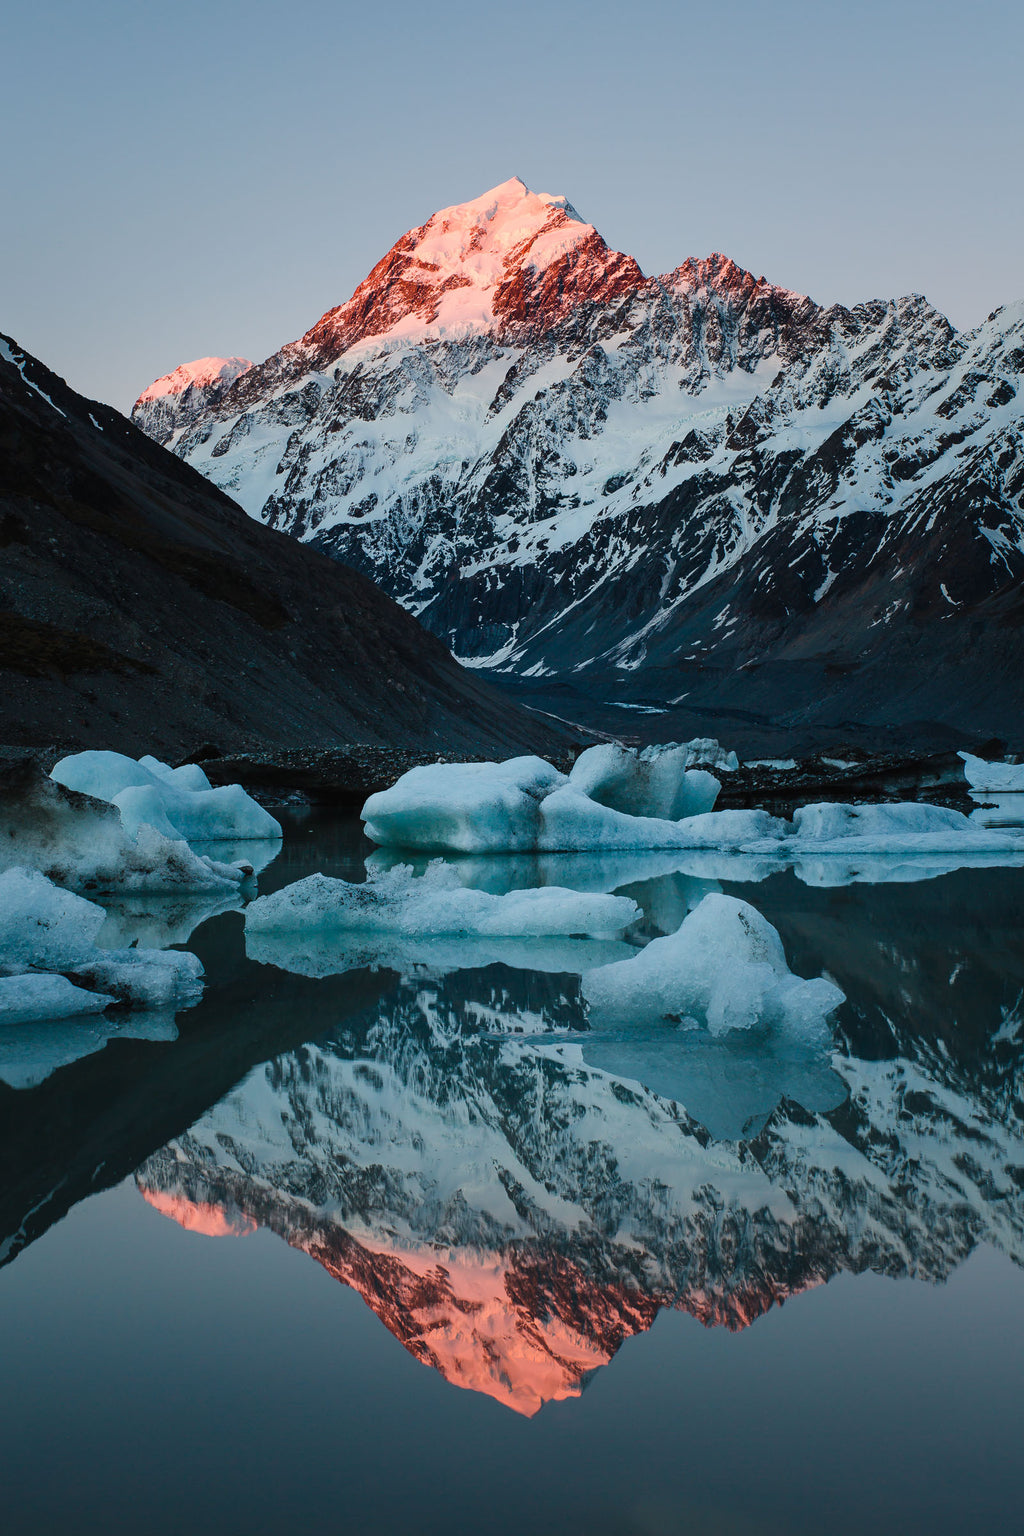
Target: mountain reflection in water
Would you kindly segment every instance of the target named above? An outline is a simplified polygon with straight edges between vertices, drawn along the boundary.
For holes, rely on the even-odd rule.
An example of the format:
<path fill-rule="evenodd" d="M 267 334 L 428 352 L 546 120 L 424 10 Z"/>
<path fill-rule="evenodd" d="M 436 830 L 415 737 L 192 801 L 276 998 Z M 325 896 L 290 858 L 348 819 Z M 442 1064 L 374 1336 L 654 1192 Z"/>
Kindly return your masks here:
<path fill-rule="evenodd" d="M 269 1229 L 355 1290 L 411 1354 L 454 1382 L 531 1416 L 546 1402 L 577 1396 L 589 1376 L 668 1307 L 737 1331 L 794 1294 L 848 1271 L 940 1282 L 981 1243 L 1024 1261 L 1024 968 L 1022 878 L 1018 869 L 938 870 L 874 864 L 780 871 L 728 857 L 632 857 L 466 862 L 465 881 L 499 890 L 536 882 L 624 892 L 643 907 L 642 937 L 673 931 L 709 890 L 748 899 L 779 930 L 790 967 L 801 976 L 829 975 L 846 993 L 831 1052 L 755 1029 L 718 1038 L 676 1026 L 592 1028 L 564 951 L 583 968 L 629 949 L 570 941 L 487 951 L 457 942 L 377 958 L 388 970 L 351 969 L 345 946 L 302 938 L 246 953 L 241 913 L 134 900 L 108 904 L 116 941 L 187 942 L 208 970 L 203 1002 L 167 1025 L 161 1040 L 98 1039 L 79 1060 L 56 1039 L 24 1043 L 0 1087 L 0 1263 L 9 1262 L 85 1197 L 132 1174 L 150 1205 L 191 1232 L 228 1237 Z M 260 881 L 265 891 L 319 869 L 351 879 L 360 877 L 367 848 L 354 824 L 300 822 Z"/>
<path fill-rule="evenodd" d="M 791 1296 L 847 1270 L 940 1282 L 982 1242 L 1024 1261 L 1024 1132 L 1021 1097 L 1024 973 L 1017 874 L 964 871 L 922 884 L 812 888 L 782 874 L 755 888 L 735 887 L 780 929 L 790 963 L 801 975 L 830 974 L 848 994 L 830 1057 L 750 1031 L 721 1040 L 673 1028 L 607 1037 L 588 1029 L 577 977 L 498 966 L 408 975 L 343 1025 L 261 1064 L 188 1130 L 142 1162 L 136 1178 L 148 1201 L 189 1226 L 222 1232 L 268 1227 L 356 1290 L 407 1350 L 453 1383 L 489 1395 L 524 1415 L 579 1392 L 590 1374 L 668 1306 L 737 1330 Z M 686 877 L 664 877 L 642 896 L 650 932 L 676 923 L 708 885 Z"/>

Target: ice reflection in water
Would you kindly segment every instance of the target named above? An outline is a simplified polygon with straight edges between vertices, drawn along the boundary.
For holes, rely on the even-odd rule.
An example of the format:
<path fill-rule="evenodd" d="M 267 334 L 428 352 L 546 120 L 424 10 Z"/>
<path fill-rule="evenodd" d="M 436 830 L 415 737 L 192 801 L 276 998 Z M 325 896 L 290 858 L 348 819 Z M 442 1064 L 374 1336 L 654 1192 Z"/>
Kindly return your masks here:
<path fill-rule="evenodd" d="M 464 880 L 496 891 L 538 882 L 627 893 L 644 908 L 638 941 L 673 931 L 706 893 L 722 889 L 753 903 L 780 931 L 790 966 L 801 976 L 831 975 L 848 995 L 830 1052 L 753 1030 L 719 1039 L 666 1026 L 593 1030 L 580 1000 L 581 953 L 602 948 L 566 939 L 571 962 L 529 944 L 500 954 L 452 941 L 444 951 L 367 956 L 316 946 L 246 960 L 239 916 L 141 906 L 116 912 L 118 942 L 187 942 L 204 956 L 210 981 L 203 1004 L 178 1019 L 181 1039 L 158 1049 L 117 1044 L 16 1095 L 25 1165 L 15 1136 L 3 1142 L 8 1181 L 0 1255 L 9 1259 L 94 1186 L 133 1167 L 150 1203 L 192 1231 L 224 1236 L 268 1228 L 359 1292 L 405 1348 L 449 1379 L 525 1413 L 579 1392 L 588 1375 L 667 1306 L 709 1323 L 740 1329 L 782 1300 L 847 1270 L 940 1281 L 981 1242 L 1024 1260 L 1024 1141 L 1022 1110 L 1024 960 L 1019 872 L 990 869 L 929 876 L 910 886 L 871 860 L 845 872 L 846 886 L 776 872 L 751 886 L 749 862 L 722 855 L 460 861 Z M 321 869 L 354 879 L 364 857 L 356 836 L 342 830 L 328 838 L 288 839 L 263 888 Z M 400 974 L 345 970 L 373 958 Z"/>
<path fill-rule="evenodd" d="M 1018 875 L 993 870 L 904 885 L 809 888 L 786 875 L 740 892 L 781 929 L 790 963 L 801 975 L 831 974 L 849 995 L 830 1053 L 753 1031 L 720 1039 L 671 1027 L 590 1031 L 576 975 L 543 974 L 525 963 L 483 964 L 471 945 L 424 962 L 412 958 L 396 987 L 363 1017 L 270 1061 L 137 1170 L 146 1195 L 226 1212 L 274 1231 L 359 1292 L 403 1346 L 455 1384 L 486 1393 L 522 1414 L 579 1392 L 588 1375 L 667 1306 L 737 1329 L 789 1297 L 846 1270 L 941 1281 L 981 1242 L 1024 1262 L 1024 1141 L 1020 1091 L 1024 1058 Z M 671 931 L 709 888 L 708 879 L 679 873 L 614 886 L 642 903 L 647 935 Z"/>

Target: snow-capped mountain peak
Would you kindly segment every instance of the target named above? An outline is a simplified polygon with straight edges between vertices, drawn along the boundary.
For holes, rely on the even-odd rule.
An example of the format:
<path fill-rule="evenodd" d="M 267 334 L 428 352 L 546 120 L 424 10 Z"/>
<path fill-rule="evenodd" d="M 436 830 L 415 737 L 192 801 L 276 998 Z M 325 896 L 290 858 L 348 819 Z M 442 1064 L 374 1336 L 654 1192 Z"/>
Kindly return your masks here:
<path fill-rule="evenodd" d="M 516 176 L 472 200 L 439 210 L 423 225 L 402 236 L 345 303 L 327 312 L 299 343 L 322 369 L 353 348 L 372 351 L 487 335 L 506 340 L 525 327 L 534 335 L 554 327 L 581 298 L 619 290 L 624 275 L 632 283 L 644 280 L 633 259 L 610 251 L 595 228 L 583 220 L 564 196 L 534 193 Z"/>
<path fill-rule="evenodd" d="M 243 374 L 253 368 L 252 361 L 242 357 L 211 357 L 197 359 L 180 365 L 170 373 L 155 380 L 140 396 L 133 408 L 133 418 L 151 438 L 162 444 L 167 443 L 176 431 L 194 421 L 215 406 L 225 391 Z"/>
<path fill-rule="evenodd" d="M 876 712 L 877 685 L 845 683 L 874 657 L 884 677 L 919 678 L 912 719 L 969 720 L 956 701 L 981 697 L 967 673 L 951 687 L 947 669 L 980 652 L 959 630 L 985 621 L 972 604 L 1010 605 L 1024 566 L 1020 309 L 1011 305 L 964 337 L 920 295 L 826 308 L 713 252 L 655 278 L 608 244 L 563 198 L 536 193 L 516 177 L 467 202 L 443 209 L 399 239 L 345 303 L 329 311 L 303 336 L 192 409 L 167 411 L 154 425 L 152 402 L 139 405 L 135 418 L 264 521 L 316 543 L 379 581 L 470 665 L 564 683 L 600 701 L 696 714 L 672 729 L 700 733 L 727 693 L 743 718 L 773 717 L 810 699 L 846 726 Z M 1003 696 L 976 729 L 996 735 L 1016 711 Z M 919 634 L 919 613 L 942 615 L 941 646 Z M 1024 666 L 1008 668 L 993 637 L 999 676 L 1024 678 Z M 898 636 L 908 655 L 896 667 L 889 654 Z M 530 685 L 542 706 L 556 684 Z M 763 665 L 770 648 L 779 648 L 779 670 Z"/>
<path fill-rule="evenodd" d="M 244 372 L 253 366 L 250 360 L 239 357 L 204 357 L 180 365 L 170 373 L 155 380 L 139 397 L 139 404 L 151 402 L 164 397 L 180 395 L 191 387 L 207 388 L 212 385 L 224 386 L 231 383 Z"/>

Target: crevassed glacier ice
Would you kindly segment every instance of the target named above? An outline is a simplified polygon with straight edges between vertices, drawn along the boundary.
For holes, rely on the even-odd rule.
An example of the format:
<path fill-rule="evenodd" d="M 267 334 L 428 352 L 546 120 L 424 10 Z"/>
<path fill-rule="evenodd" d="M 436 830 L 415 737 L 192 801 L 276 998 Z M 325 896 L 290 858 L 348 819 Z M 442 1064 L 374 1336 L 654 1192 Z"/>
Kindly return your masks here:
<path fill-rule="evenodd" d="M 236 893 L 248 872 L 240 864 L 222 862 L 197 854 L 176 831 L 171 838 L 150 827 L 141 827 L 134 836 L 124 826 L 117 806 L 69 789 L 29 765 L 21 764 L 5 772 L 0 788 L 0 871 L 13 867 L 34 867 L 59 885 L 78 890 L 165 893 Z"/>
<path fill-rule="evenodd" d="M 1009 792 L 1024 792 L 1024 764 L 993 763 L 961 750 L 958 754 L 963 761 L 965 778 L 973 789 Z"/>
<path fill-rule="evenodd" d="M 634 751 L 611 746 L 588 749 L 577 761 L 569 778 L 538 757 L 522 757 L 502 763 L 439 764 L 411 769 L 389 788 L 370 797 L 362 809 L 367 835 L 380 845 L 459 853 L 586 851 L 604 849 L 677 848 L 689 846 L 677 821 L 643 813 L 647 806 L 682 806 L 692 812 L 711 809 L 720 787 L 713 775 L 684 768 L 685 749 L 674 749 L 642 762 Z"/>
<path fill-rule="evenodd" d="M 455 871 L 435 860 L 418 879 L 405 864 L 385 872 L 371 871 L 365 885 L 315 874 L 249 904 L 244 921 L 247 933 L 318 929 L 399 933 L 419 938 L 456 935 L 519 938 L 583 934 L 593 937 L 617 938 L 639 917 L 639 908 L 628 898 L 548 887 L 512 891 L 500 896 L 462 886 Z"/>
<path fill-rule="evenodd" d="M 123 754 L 107 751 L 87 751 L 62 758 L 51 771 L 51 778 L 69 788 L 118 805 L 125 828 L 135 833 L 142 824 L 154 827 L 166 837 L 179 837 L 191 842 L 219 839 L 280 838 L 281 825 L 238 784 L 211 788 L 203 770 L 194 764 L 175 769 L 149 756 L 137 762 Z"/>
<path fill-rule="evenodd" d="M 779 934 L 756 909 L 739 899 L 711 893 L 686 917 L 676 934 L 653 940 L 633 958 L 588 972 L 581 982 L 595 1023 L 625 1019 L 634 1024 L 657 1019 L 706 1027 L 713 1035 L 757 1025 L 784 1029 L 804 1037 L 823 1034 L 827 1017 L 845 998 L 840 989 L 826 979 L 803 980 L 789 971 Z"/>

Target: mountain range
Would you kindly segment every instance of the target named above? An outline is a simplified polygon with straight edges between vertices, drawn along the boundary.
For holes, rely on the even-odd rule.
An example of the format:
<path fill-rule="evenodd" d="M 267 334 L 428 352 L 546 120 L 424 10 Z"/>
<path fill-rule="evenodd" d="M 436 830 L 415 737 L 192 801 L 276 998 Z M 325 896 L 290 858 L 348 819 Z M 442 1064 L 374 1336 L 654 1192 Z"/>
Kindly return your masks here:
<path fill-rule="evenodd" d="M 692 734 L 710 724 L 734 745 L 814 749 L 833 741 L 939 747 L 998 734 L 1023 747 L 1024 657 L 1020 584 L 1024 568 L 1024 303 L 1010 304 L 963 334 L 920 295 L 826 307 L 712 254 L 654 278 L 607 244 L 564 198 L 534 193 L 516 178 L 469 202 L 442 210 L 400 238 L 349 298 L 264 362 L 210 357 L 178 368 L 143 392 L 132 413 L 138 426 L 239 501 L 252 517 L 367 573 L 471 667 L 551 712 L 650 738 Z"/>
<path fill-rule="evenodd" d="M 118 746 L 126 752 L 158 751 L 173 758 L 203 746 L 224 752 L 324 748 L 352 743 L 464 754 L 551 750 L 566 740 L 552 723 L 512 706 L 481 679 L 454 664 L 444 645 L 363 575 L 248 518 L 227 496 L 109 407 L 83 398 L 9 338 L 0 339 L 0 740 L 6 746 Z"/>

